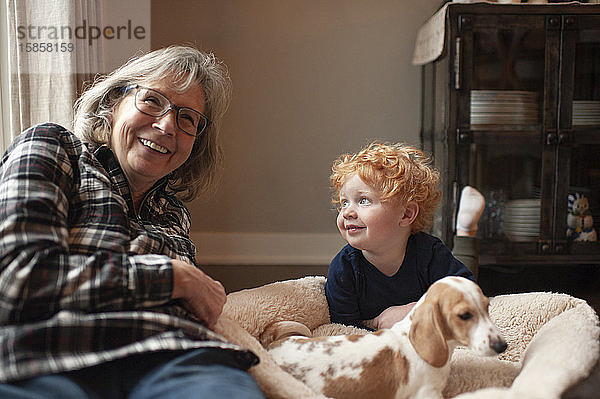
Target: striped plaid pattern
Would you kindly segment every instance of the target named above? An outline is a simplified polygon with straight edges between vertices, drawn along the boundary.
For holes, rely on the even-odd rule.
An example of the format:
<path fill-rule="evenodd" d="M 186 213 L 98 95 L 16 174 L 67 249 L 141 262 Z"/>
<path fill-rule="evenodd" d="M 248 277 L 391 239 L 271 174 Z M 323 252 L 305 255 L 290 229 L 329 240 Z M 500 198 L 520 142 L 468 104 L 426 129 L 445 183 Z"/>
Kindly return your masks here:
<path fill-rule="evenodd" d="M 139 212 L 135 212 L 127 181 L 112 151 L 105 146 L 89 147 L 59 125 L 47 124 L 33 127 L 16 138 L 2 159 L 0 169 L 0 383 L 44 374 L 77 369 L 133 354 L 159 350 L 177 350 L 204 347 L 219 347 L 238 351 L 240 358 L 252 363 L 256 360 L 252 353 L 227 343 L 204 326 L 175 301 L 170 300 L 173 284 L 171 258 L 180 259 L 194 264 L 195 247 L 189 238 L 190 216 L 185 206 L 166 190 L 166 179 L 156 184 L 145 198 Z"/>

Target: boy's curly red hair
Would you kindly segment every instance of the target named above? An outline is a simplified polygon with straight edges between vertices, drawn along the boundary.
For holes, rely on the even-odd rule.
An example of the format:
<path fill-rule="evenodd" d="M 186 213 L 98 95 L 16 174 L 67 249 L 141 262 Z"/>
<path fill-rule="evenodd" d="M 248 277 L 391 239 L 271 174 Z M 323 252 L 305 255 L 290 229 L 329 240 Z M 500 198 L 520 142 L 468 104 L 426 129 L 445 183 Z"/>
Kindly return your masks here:
<path fill-rule="evenodd" d="M 431 157 L 422 151 L 403 143 L 391 144 L 373 142 L 355 154 L 343 154 L 334 161 L 330 181 L 334 192 L 332 198 L 334 204 L 339 205 L 339 192 L 348 178 L 356 174 L 368 185 L 380 191 L 380 202 L 391 202 L 395 205 L 400 206 L 412 201 L 416 202 L 419 207 L 419 213 L 411 227 L 412 234 L 432 226 L 434 214 L 441 198 L 441 191 L 436 188 L 439 181 L 439 173 L 432 165 Z"/>

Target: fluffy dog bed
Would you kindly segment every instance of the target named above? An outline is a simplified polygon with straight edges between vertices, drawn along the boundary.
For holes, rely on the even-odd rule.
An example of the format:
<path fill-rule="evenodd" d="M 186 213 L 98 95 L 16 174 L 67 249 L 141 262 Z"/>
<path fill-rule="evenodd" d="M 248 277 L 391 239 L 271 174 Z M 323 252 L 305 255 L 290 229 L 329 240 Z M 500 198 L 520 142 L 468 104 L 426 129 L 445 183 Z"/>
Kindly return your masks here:
<path fill-rule="evenodd" d="M 586 302 L 568 295 L 542 292 L 506 295 L 491 298 L 490 317 L 503 333 L 509 345 L 506 352 L 495 358 L 481 358 L 465 348 L 456 348 L 451 361 L 451 374 L 444 392 L 444 398 L 470 399 L 521 398 L 558 398 L 566 389 L 587 376 L 600 356 L 600 329 L 598 316 Z M 322 397 L 277 366 L 263 347 L 273 339 L 263 332 L 273 323 L 281 321 L 295 321 L 305 325 L 317 336 L 356 333 L 363 334 L 367 331 L 330 322 L 324 291 L 325 277 L 305 277 L 300 279 L 283 281 L 229 294 L 223 313 L 215 329 L 230 340 L 254 351 L 261 359 L 261 363 L 250 370 L 269 399 Z"/>

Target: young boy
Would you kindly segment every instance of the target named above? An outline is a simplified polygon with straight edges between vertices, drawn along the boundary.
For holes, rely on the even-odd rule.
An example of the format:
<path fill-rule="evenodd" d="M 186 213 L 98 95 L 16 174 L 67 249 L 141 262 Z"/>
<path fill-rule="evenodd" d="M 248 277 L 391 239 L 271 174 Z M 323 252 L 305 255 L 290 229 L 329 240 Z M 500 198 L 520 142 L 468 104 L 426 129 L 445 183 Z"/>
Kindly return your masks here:
<path fill-rule="evenodd" d="M 336 224 L 342 236 L 348 243 L 331 262 L 325 288 L 332 322 L 376 329 L 388 328 L 405 316 L 433 282 L 447 275 L 463 276 L 475 281 L 474 275 L 465 265 L 455 258 L 441 240 L 421 231 L 432 226 L 434 213 L 442 193 L 436 189 L 440 174 L 431 166 L 430 158 L 418 149 L 402 144 L 388 145 L 375 142 L 354 155 L 342 155 L 334 162 L 330 179 L 334 190 L 333 202 L 340 206 Z M 471 202 L 470 212 L 474 217 L 461 217 L 464 227 L 471 235 L 483 208 L 483 197 L 473 189 L 480 198 Z"/>

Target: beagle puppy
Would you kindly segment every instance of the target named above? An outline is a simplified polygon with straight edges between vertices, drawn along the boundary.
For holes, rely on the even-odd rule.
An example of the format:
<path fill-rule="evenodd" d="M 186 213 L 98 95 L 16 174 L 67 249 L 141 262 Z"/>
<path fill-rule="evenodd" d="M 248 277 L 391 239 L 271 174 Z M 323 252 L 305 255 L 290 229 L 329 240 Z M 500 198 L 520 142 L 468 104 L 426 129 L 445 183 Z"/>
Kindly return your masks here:
<path fill-rule="evenodd" d="M 441 398 L 450 370 L 449 360 L 456 346 L 465 345 L 483 357 L 502 353 L 508 346 L 497 328 L 490 320 L 488 312 L 489 299 L 484 295 L 478 285 L 466 278 L 451 276 L 439 280 L 432 285 L 406 317 L 389 328 L 364 335 L 346 335 L 311 338 L 296 336 L 283 339 L 276 332 L 277 328 L 271 328 L 271 339 L 275 341 L 268 350 L 277 364 L 285 370 L 304 382 L 315 391 L 334 398 L 421 398 L 426 399 Z M 283 322 L 283 337 L 291 335 L 295 325 Z M 306 329 L 299 329 L 298 333 L 306 335 Z"/>

